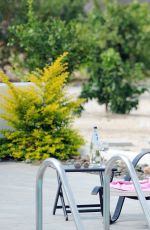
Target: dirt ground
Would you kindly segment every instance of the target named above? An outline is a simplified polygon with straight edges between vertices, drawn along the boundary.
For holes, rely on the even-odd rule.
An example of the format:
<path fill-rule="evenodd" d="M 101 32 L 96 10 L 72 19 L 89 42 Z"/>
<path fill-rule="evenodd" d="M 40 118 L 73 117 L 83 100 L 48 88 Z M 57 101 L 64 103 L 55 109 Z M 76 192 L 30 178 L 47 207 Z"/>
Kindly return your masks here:
<path fill-rule="evenodd" d="M 97 126 L 99 130 L 101 139 L 102 141 L 107 142 L 111 145 L 118 148 L 138 153 L 143 149 L 150 149 L 150 92 L 148 92 L 143 95 L 140 98 L 138 110 L 133 110 L 130 114 L 126 115 L 118 115 L 110 113 L 106 113 L 104 105 L 100 105 L 94 100 L 90 101 L 85 104 L 85 109 L 82 114 L 81 118 L 76 118 L 73 125 L 80 133 L 84 137 L 88 144 L 90 143 L 92 132 L 92 127 Z M 81 88 L 80 86 L 69 87 L 69 93 L 75 97 L 79 95 Z"/>

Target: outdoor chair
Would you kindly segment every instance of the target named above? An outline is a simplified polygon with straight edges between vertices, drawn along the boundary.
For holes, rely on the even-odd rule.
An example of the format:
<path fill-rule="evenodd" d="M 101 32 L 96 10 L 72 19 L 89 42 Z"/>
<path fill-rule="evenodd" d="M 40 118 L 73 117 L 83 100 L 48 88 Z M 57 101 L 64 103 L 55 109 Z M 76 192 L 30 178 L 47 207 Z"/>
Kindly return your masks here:
<path fill-rule="evenodd" d="M 110 215 L 110 224 L 111 224 L 115 223 L 118 219 L 121 213 L 121 212 L 125 199 L 128 198 L 137 200 L 138 198 L 136 192 L 132 191 L 127 191 L 114 188 L 110 187 L 110 191 L 111 195 L 119 196 L 115 210 L 113 214 L 114 215 Z M 99 194 L 100 203 L 102 211 L 102 216 L 103 214 L 103 186 L 97 186 L 93 189 L 92 194 L 94 195 Z M 133 159 L 132 163 L 134 167 L 135 168 L 143 156 L 147 154 L 150 154 L 150 150 L 146 150 L 144 151 L 143 151 L 139 154 Z M 144 191 L 145 198 L 146 200 L 150 200 L 150 190 L 146 191 Z M 128 174 L 124 177 L 124 181 L 130 181 L 131 179 L 130 175 Z"/>

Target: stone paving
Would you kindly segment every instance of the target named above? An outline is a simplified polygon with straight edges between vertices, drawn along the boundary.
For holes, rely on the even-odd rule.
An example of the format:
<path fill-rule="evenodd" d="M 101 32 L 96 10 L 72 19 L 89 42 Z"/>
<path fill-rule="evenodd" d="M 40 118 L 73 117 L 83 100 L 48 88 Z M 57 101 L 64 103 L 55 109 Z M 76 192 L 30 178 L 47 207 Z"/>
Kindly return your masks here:
<path fill-rule="evenodd" d="M 39 166 L 32 165 L 23 163 L 7 162 L 1 162 L 0 165 L 0 230 L 35 230 L 35 182 L 37 171 Z M 43 230 L 72 230 L 76 229 L 71 214 L 69 217 L 69 221 L 66 222 L 63 215 L 62 210 L 57 211 L 55 216 L 52 215 L 52 209 L 57 186 L 56 175 L 55 170 L 48 168 L 45 174 L 44 181 L 44 188 L 43 192 L 44 200 L 44 226 Z M 97 175 L 85 173 L 68 173 L 67 175 L 68 179 L 73 191 L 77 203 L 89 203 L 98 202 L 98 197 L 90 194 L 91 191 L 94 186 L 99 184 L 99 179 Z M 132 230 L 136 229 L 143 230 L 149 229 L 139 203 L 140 202 L 134 200 L 126 199 L 126 201 L 122 211 L 121 216 L 116 224 L 112 225 L 109 229 L 116 230 L 126 230 L 124 229 Z M 101 214 L 97 213 L 85 213 L 80 215 L 86 230 L 103 229 L 102 219 Z M 113 197 L 111 200 L 111 208 L 112 210 L 115 206 L 116 199 Z"/>

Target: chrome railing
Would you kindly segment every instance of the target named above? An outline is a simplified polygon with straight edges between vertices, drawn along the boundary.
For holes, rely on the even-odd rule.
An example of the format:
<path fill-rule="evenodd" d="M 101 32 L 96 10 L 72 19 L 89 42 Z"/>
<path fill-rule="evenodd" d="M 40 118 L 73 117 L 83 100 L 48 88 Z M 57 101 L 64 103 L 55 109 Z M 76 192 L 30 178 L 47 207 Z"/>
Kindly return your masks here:
<path fill-rule="evenodd" d="M 117 160 L 122 160 L 126 165 L 130 175 L 133 182 L 134 187 L 138 198 L 142 208 L 148 224 L 150 230 L 150 209 L 147 202 L 146 201 L 143 191 L 142 191 L 140 186 L 139 181 L 134 168 L 132 164 L 128 158 L 126 156 L 122 155 L 116 155 L 112 157 L 107 163 L 104 176 L 104 230 L 109 230 L 110 228 L 110 178 L 112 170 L 113 167 Z"/>
<path fill-rule="evenodd" d="M 72 191 L 69 184 L 64 170 L 60 162 L 57 160 L 53 158 L 48 158 L 43 162 L 38 171 L 37 177 L 36 180 L 36 230 L 43 230 L 43 199 L 42 195 L 43 191 L 43 179 L 44 173 L 47 167 L 50 167 L 55 168 L 59 176 L 69 204 L 72 214 L 73 215 L 76 227 L 77 230 L 84 230 L 83 224 L 82 223 L 77 209 Z"/>

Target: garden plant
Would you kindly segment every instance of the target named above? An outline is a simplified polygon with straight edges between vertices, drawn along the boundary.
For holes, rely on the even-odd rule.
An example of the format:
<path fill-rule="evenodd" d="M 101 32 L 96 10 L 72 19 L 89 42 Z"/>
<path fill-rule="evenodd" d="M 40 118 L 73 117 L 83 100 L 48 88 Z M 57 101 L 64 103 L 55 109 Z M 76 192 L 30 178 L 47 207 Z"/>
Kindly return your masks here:
<path fill-rule="evenodd" d="M 9 27 L 10 37 L 8 45 L 13 49 L 13 53 L 15 57 L 21 53 L 22 53 L 24 57 L 21 68 L 25 68 L 30 70 L 34 70 L 36 68 L 44 68 L 45 64 L 49 64 L 53 62 L 56 58 L 64 52 L 68 52 L 68 64 L 69 72 L 76 70 L 74 69 L 79 69 L 80 65 L 86 61 L 86 56 L 87 47 L 84 41 L 80 37 L 80 32 L 78 28 L 76 20 L 63 20 L 59 17 L 54 17 L 50 16 L 44 19 L 39 18 L 35 11 L 33 9 L 33 0 L 28 0 L 27 22 L 13 25 Z"/>
<path fill-rule="evenodd" d="M 9 81 L 7 76 L 2 72 L 0 72 L 0 78 L 7 85 L 9 90 L 7 96 L 1 95 L 3 102 L 2 107 L 5 112 L 0 114 L 0 117 L 7 121 L 12 129 L 0 130 L 4 137 L 0 139 L 0 158 L 11 158 L 19 160 L 23 160 L 27 159 L 34 160 L 41 160 L 50 157 L 54 157 L 63 160 L 79 155 L 78 149 L 84 142 L 83 138 L 71 126 L 73 120 L 75 116 L 76 111 L 83 100 L 74 100 L 68 96 L 65 91 L 65 84 L 69 75 L 67 69 L 68 67 L 65 61 L 66 53 L 57 59 L 52 65 L 44 67 L 43 69 L 37 69 L 29 75 L 28 79 L 30 82 L 28 88 L 19 88 Z"/>
<path fill-rule="evenodd" d="M 45 45 L 46 42 L 45 40 L 47 37 L 47 33 L 53 33 L 54 26 L 52 31 L 50 30 L 51 22 L 48 26 L 48 21 L 52 21 L 52 17 L 56 22 L 59 18 L 58 23 L 60 21 L 64 22 L 64 26 L 59 24 L 56 26 L 57 37 L 62 35 L 64 28 L 61 28 L 72 21 L 78 21 L 85 16 L 85 12 L 84 8 L 85 0 L 52 0 L 48 1 L 38 0 L 1 0 L 0 3 L 0 67 L 5 71 L 7 65 L 13 65 L 13 68 L 19 65 L 18 69 L 21 68 L 24 63 L 17 63 L 19 59 L 14 58 L 14 54 L 17 54 L 21 52 L 25 51 L 26 45 L 27 43 L 22 46 L 24 38 L 24 36 L 21 40 L 22 42 L 19 46 L 18 41 L 12 46 L 10 44 L 10 39 L 12 44 L 11 38 L 15 40 L 15 36 L 21 36 L 21 31 L 15 35 L 15 25 L 23 25 L 26 33 L 30 32 L 29 34 L 29 38 L 33 39 L 34 34 L 38 39 L 42 38 Z M 39 31 L 36 27 L 38 23 L 35 25 L 29 23 L 29 16 L 28 12 L 29 6 L 32 6 L 34 12 L 36 12 L 35 14 L 40 26 Z M 63 43 L 67 43 L 72 42 L 72 37 L 63 39 Z M 14 29 L 14 35 L 9 31 L 12 26 Z M 47 45 L 47 53 L 51 56 L 49 48 L 50 46 Z M 41 52 L 39 47 L 38 50 L 35 49 L 36 53 Z M 43 31 L 41 37 L 37 34 Z M 38 45 L 41 45 L 41 42 L 37 42 Z M 32 37 L 31 34 L 31 30 L 33 30 Z M 43 39 L 43 35 L 45 35 L 45 39 Z M 59 33 L 59 26 L 61 31 Z M 67 27 L 65 33 L 65 35 L 68 27 Z M 57 57 L 55 56 L 53 60 Z"/>
<path fill-rule="evenodd" d="M 89 18 L 87 24 L 87 31 L 90 31 L 91 35 L 90 39 L 91 45 L 90 56 L 91 56 L 88 68 L 89 77 L 88 82 L 84 85 L 81 96 L 89 99 L 96 98 L 99 103 L 106 105 L 106 110 L 109 110 L 115 113 L 129 113 L 133 108 L 137 108 L 140 95 L 144 92 L 146 88 L 143 83 L 149 69 L 150 60 L 148 52 L 150 43 L 150 23 L 149 4 L 141 4 L 135 0 L 133 3 L 123 5 L 118 3 L 115 1 L 105 1 L 105 5 L 101 8 L 97 4 L 92 14 L 89 14 Z"/>

